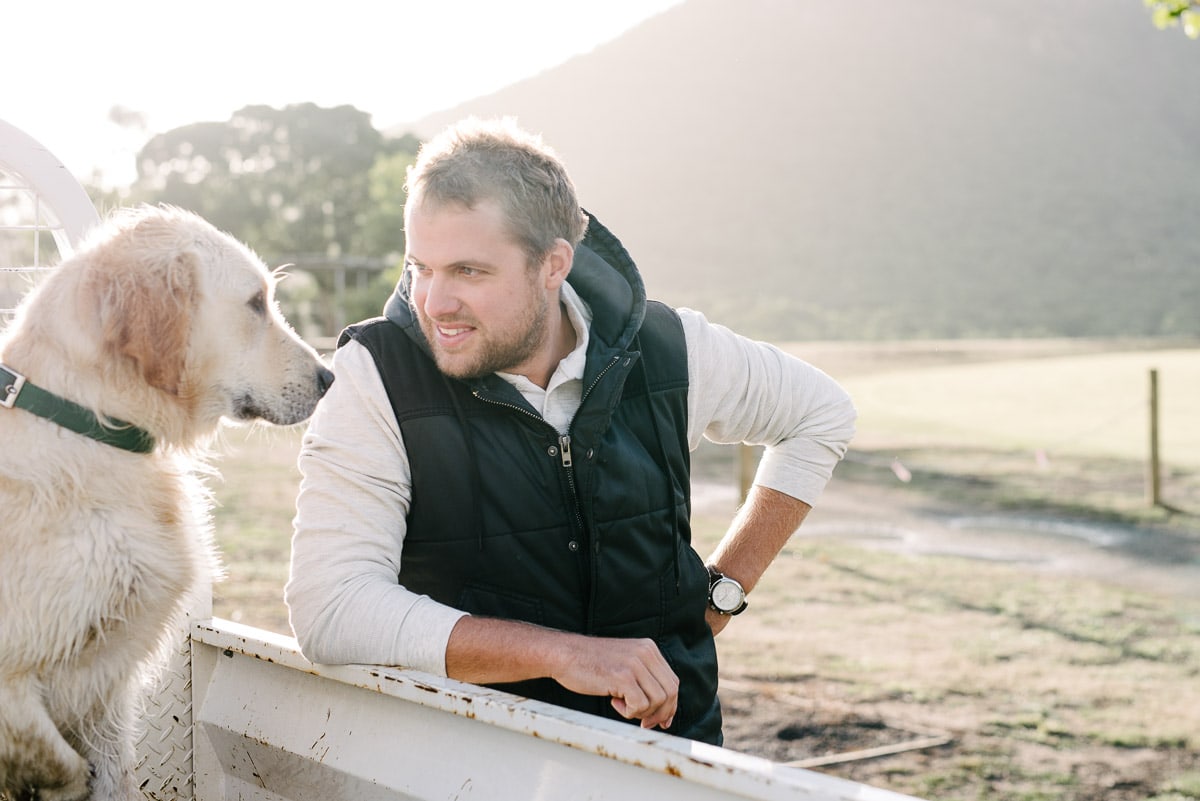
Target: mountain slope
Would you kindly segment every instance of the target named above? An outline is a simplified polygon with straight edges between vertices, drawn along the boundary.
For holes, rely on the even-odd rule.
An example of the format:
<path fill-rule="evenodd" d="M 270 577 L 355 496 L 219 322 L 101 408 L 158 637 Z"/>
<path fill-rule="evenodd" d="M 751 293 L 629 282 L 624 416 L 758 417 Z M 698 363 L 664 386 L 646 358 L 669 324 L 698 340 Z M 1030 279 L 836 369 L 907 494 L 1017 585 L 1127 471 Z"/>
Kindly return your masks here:
<path fill-rule="evenodd" d="M 1193 99 L 1200 47 L 1178 35 L 1156 31 L 1135 0 L 996 0 L 985 5 L 946 0 L 867 0 L 849 5 L 828 0 L 689 0 L 595 50 L 524 82 L 404 127 L 422 136 L 465 114 L 513 114 L 558 149 L 570 167 L 585 205 L 621 237 L 643 269 L 652 295 L 703 309 L 716 319 L 768 338 L 1200 333 L 1200 227 L 1191 222 L 1200 175 L 1200 104 Z"/>

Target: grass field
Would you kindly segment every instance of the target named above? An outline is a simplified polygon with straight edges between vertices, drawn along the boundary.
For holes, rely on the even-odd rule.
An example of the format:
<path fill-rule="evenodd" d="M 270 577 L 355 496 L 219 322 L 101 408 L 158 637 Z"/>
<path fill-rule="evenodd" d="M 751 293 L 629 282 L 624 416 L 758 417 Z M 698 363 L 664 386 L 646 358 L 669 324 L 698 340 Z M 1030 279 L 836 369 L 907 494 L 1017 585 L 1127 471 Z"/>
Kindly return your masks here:
<path fill-rule="evenodd" d="M 992 504 L 1054 509 L 1078 515 L 1194 529 L 1193 515 L 1200 513 L 1200 346 L 1194 343 L 1148 341 L 1048 340 L 991 340 L 883 344 L 801 343 L 787 348 L 838 377 L 851 393 L 859 410 L 859 430 L 842 473 L 875 467 L 889 473 L 896 460 L 914 475 L 915 486 L 930 476 L 945 480 L 925 483 L 929 490 Z M 1149 370 L 1158 370 L 1160 483 L 1161 507 L 1147 508 L 1150 441 Z"/>
<path fill-rule="evenodd" d="M 891 351 L 891 359 L 875 361 L 870 370 L 851 362 L 843 372 L 838 369 L 848 350 L 818 343 L 793 345 L 789 349 L 827 368 L 850 389 L 860 413 L 860 432 L 854 444 L 858 448 L 962 446 L 994 450 L 1042 451 L 1049 454 L 1141 460 L 1147 457 L 1149 370 L 1159 371 L 1161 458 L 1179 466 L 1200 468 L 1200 348 L 1147 349 L 1145 343 L 1124 343 L 1128 350 L 1094 352 L 1095 343 L 1054 340 L 1030 346 L 1019 340 L 1009 343 L 933 343 Z"/>
<path fill-rule="evenodd" d="M 795 537 L 753 594 L 752 608 L 719 638 L 729 745 L 784 761 L 857 749 L 873 742 L 936 736 L 940 745 L 818 768 L 934 800 L 1193 801 L 1200 798 L 1200 587 L 1192 595 L 1133 589 L 1080 575 L 1038 572 L 1020 563 L 889 552 L 838 539 Z M 860 407 L 860 434 L 826 497 L 914 515 L 938 513 L 948 505 L 974 510 L 1026 511 L 1133 526 L 1148 537 L 1167 534 L 1183 553 L 1198 541 L 1200 416 L 1188 407 L 1200 394 L 1200 349 L 1145 343 L 1038 341 L 880 344 L 804 343 L 788 347 L 842 380 Z M 288 631 L 281 591 L 286 578 L 299 431 L 229 430 L 214 524 L 230 575 L 215 590 L 215 614 L 270 629 Z M 1172 509 L 1147 509 L 1143 498 L 1146 369 L 1160 370 L 1165 490 Z M 695 522 L 698 551 L 707 554 L 734 510 L 700 506 Z M 699 455 L 699 473 L 733 478 L 730 448 Z M 892 470 L 898 459 L 911 469 L 906 483 Z"/>

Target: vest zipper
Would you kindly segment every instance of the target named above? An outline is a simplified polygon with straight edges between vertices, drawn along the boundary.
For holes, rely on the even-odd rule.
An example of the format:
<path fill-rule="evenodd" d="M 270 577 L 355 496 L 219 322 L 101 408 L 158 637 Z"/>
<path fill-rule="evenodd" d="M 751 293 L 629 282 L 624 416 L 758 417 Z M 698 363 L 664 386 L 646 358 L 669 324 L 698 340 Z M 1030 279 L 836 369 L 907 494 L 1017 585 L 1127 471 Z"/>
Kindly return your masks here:
<path fill-rule="evenodd" d="M 574 478 L 573 461 L 571 449 L 571 438 L 569 434 L 558 436 L 561 463 L 566 472 L 568 486 L 572 497 L 576 523 L 581 536 L 585 534 L 590 552 L 591 546 L 591 535 L 587 528 L 583 517 L 576 485 Z M 520 406 L 503 401 L 486 398 L 477 390 L 472 389 L 472 395 L 481 401 L 517 411 L 524 415 L 548 424 L 543 417 Z M 609 362 L 585 389 L 581 395 L 580 407 L 602 379 L 620 360 L 620 356 L 613 356 Z M 590 633 L 594 628 L 592 604 L 589 599 L 585 633 Z M 587 562 L 594 571 L 594 563 L 589 552 Z M 589 586 L 586 595 L 591 598 L 593 587 Z M 589 574 L 588 579 L 589 585 L 594 584 L 593 578 Z"/>
<path fill-rule="evenodd" d="M 585 633 L 590 634 L 595 631 L 595 616 L 594 601 L 596 561 L 590 552 L 599 547 L 592 539 L 592 532 L 586 528 L 584 521 L 574 478 L 573 461 L 571 453 L 571 439 L 569 434 L 560 436 L 560 447 L 563 466 L 566 471 L 569 486 L 574 500 L 576 518 L 581 532 L 586 535 L 586 541 L 589 552 L 586 562 L 589 571 L 588 578 Z M 613 356 L 605 367 L 599 371 L 594 379 L 581 394 L 580 409 L 602 379 L 620 360 L 620 356 Z"/>
<path fill-rule="evenodd" d="M 522 407 L 502 401 L 487 398 L 482 395 L 476 390 L 472 390 L 472 395 L 477 399 L 486 403 L 499 406 L 519 412 L 526 416 L 545 423 L 546 421 L 541 416 Z"/>
<path fill-rule="evenodd" d="M 571 439 L 569 435 L 563 435 L 559 437 L 562 466 L 565 468 L 571 468 L 573 465 L 571 450 Z"/>
<path fill-rule="evenodd" d="M 579 500 L 574 479 L 572 454 L 571 453 L 571 440 L 569 435 L 560 435 L 558 439 L 560 447 L 560 457 L 563 468 L 567 470 L 568 485 L 572 496 L 576 522 L 581 533 L 586 533 L 586 529 L 581 511 L 579 507 Z M 513 410 L 546 424 L 546 421 L 542 417 L 522 407 L 499 400 L 490 399 L 483 396 L 476 390 L 472 390 L 473 396 L 483 402 Z M 593 388 L 596 382 L 592 384 Z"/>
<path fill-rule="evenodd" d="M 573 464 L 570 446 L 570 435 L 559 435 L 558 440 L 560 447 L 560 456 L 563 467 L 568 469 L 568 481 L 575 504 L 576 519 L 582 531 L 583 525 L 582 515 L 578 507 L 578 500 L 573 475 Z M 541 416 L 522 407 L 499 400 L 484 397 L 476 390 L 472 390 L 473 396 L 483 402 L 520 412 L 521 414 L 549 425 Z"/>
<path fill-rule="evenodd" d="M 616 365 L 620 358 L 619 356 L 613 356 L 608 364 L 599 372 L 591 383 L 584 391 L 581 396 L 580 405 L 584 402 L 593 390 L 610 369 Z"/>
<path fill-rule="evenodd" d="M 573 461 L 571 451 L 571 439 L 569 435 L 563 435 L 559 437 L 561 462 L 566 474 L 569 489 L 571 494 L 577 527 L 581 535 L 586 535 L 586 541 L 591 547 L 591 534 L 586 527 L 580 506 L 579 495 L 574 478 Z M 591 559 L 589 554 L 589 564 Z"/>
<path fill-rule="evenodd" d="M 484 397 L 478 390 L 472 389 L 472 395 L 477 399 L 484 402 L 519 412 L 524 415 L 545 423 L 544 418 L 537 414 L 523 407 L 503 401 Z M 581 395 L 580 407 L 604 376 L 619 360 L 620 356 L 613 356 L 610 361 L 597 375 Z M 570 438 L 568 434 L 559 438 L 564 450 L 563 459 L 563 467 L 571 467 L 571 458 L 569 452 Z"/>

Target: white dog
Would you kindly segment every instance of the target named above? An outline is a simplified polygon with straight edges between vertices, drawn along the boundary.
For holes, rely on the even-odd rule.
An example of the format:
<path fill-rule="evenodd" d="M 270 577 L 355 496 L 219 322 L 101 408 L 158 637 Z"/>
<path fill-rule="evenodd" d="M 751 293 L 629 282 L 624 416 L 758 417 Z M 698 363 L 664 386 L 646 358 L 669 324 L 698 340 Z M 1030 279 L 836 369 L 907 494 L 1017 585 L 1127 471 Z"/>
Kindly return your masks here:
<path fill-rule="evenodd" d="M 290 425 L 308 418 L 334 377 L 287 325 L 273 301 L 275 277 L 250 250 L 195 215 L 176 209 L 147 207 L 120 212 L 28 295 L 0 344 L 0 661 L 0 798 L 53 800 L 134 798 L 132 733 L 142 683 L 158 655 L 185 593 L 202 571 L 214 568 L 205 489 L 196 474 L 197 460 L 224 418 Z"/>

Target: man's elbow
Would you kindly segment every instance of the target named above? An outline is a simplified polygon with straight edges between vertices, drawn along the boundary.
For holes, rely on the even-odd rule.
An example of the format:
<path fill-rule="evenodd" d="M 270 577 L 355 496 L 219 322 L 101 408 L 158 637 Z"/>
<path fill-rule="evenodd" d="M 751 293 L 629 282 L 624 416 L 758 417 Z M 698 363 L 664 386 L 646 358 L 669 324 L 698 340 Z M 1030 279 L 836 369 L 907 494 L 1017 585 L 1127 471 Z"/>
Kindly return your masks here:
<path fill-rule="evenodd" d="M 857 432 L 857 425 L 858 413 L 851 397 L 847 393 L 838 405 L 827 435 L 827 440 L 840 460 L 848 450 L 850 444 Z"/>
<path fill-rule="evenodd" d="M 289 585 L 285 590 L 285 600 L 289 613 L 289 623 L 301 654 L 312 663 L 325 664 L 337 664 L 336 660 L 330 650 L 330 641 L 323 633 L 327 627 L 318 624 L 318 615 L 304 603 L 303 596 L 299 594 Z"/>
<path fill-rule="evenodd" d="M 321 636 L 312 628 L 298 627 L 293 623 L 293 629 L 300 652 L 308 661 L 317 664 L 344 664 L 347 660 L 341 659 L 332 647 L 330 638 Z"/>

